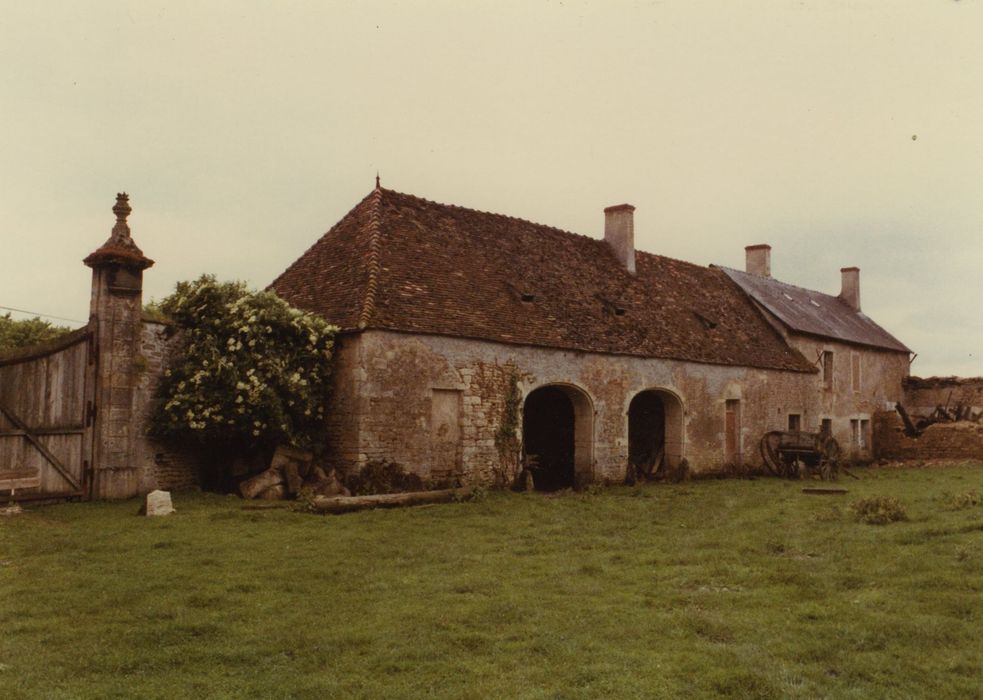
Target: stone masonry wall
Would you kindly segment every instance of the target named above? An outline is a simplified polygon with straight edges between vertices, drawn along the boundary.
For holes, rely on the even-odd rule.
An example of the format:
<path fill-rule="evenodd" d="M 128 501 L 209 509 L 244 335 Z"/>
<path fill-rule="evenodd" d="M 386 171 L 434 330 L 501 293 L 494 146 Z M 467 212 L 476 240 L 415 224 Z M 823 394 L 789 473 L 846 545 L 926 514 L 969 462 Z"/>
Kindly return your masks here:
<path fill-rule="evenodd" d="M 930 415 L 938 405 L 952 409 L 959 405 L 973 407 L 974 412 L 983 410 L 983 378 L 932 377 L 928 378 L 910 377 L 905 381 L 903 404 L 911 415 Z"/>
<path fill-rule="evenodd" d="M 850 421 L 871 421 L 877 411 L 894 410 L 895 403 L 903 400 L 903 383 L 909 372 L 908 356 L 904 353 L 892 352 L 793 334 L 786 339 L 808 359 L 815 362 L 820 373 L 816 379 L 816 407 L 807 420 L 803 418 L 803 430 L 818 431 L 823 418 L 832 420 L 832 434 L 846 454 L 858 459 L 867 459 L 874 456 L 877 434 L 871 429 L 871 439 L 868 443 L 858 444 Z M 823 381 L 820 354 L 824 351 L 833 352 L 833 369 L 831 386 Z M 860 390 L 855 390 L 853 384 L 853 357 L 858 356 L 860 363 Z"/>
<path fill-rule="evenodd" d="M 192 451 L 179 449 L 156 440 L 147 435 L 156 388 L 160 377 L 165 369 L 169 350 L 176 340 L 176 336 L 169 337 L 167 325 L 159 322 L 143 320 L 135 364 L 137 375 L 133 407 L 133 427 L 131 446 L 131 460 L 141 475 L 140 492 L 146 492 L 154 489 L 175 490 L 194 488 L 200 484 L 201 458 Z"/>
<path fill-rule="evenodd" d="M 509 373 L 517 373 L 523 398 L 541 385 L 556 384 L 572 387 L 587 397 L 593 412 L 592 454 L 595 480 L 618 480 L 624 477 L 628 453 L 627 413 L 631 399 L 645 389 L 659 389 L 679 398 L 683 406 L 680 451 L 695 472 L 719 469 L 724 463 L 725 401 L 735 398 L 741 402 L 741 450 L 744 463 L 761 464 L 757 445 L 765 431 L 786 429 L 789 409 L 802 410 L 807 420 L 819 411 L 817 375 L 811 374 L 595 354 L 510 345 L 453 338 L 370 331 L 343 339 L 346 349 L 336 371 L 353 379 L 345 393 L 348 417 L 339 422 L 354 429 L 355 441 L 329 426 L 329 440 L 335 444 L 347 440 L 348 448 L 338 451 L 339 466 L 350 469 L 374 459 L 393 460 L 425 477 L 431 475 L 434 433 L 431 421 L 434 391 L 460 392 L 460 466 L 463 472 L 488 481 L 500 462 L 494 435 L 500 424 Z"/>
<path fill-rule="evenodd" d="M 983 460 L 983 424 L 968 421 L 936 424 L 929 426 L 918 438 L 911 438 L 904 435 L 902 422 L 897 412 L 877 412 L 874 417 L 874 429 L 876 440 L 878 458 L 902 461 L 935 459 L 954 460 Z"/>

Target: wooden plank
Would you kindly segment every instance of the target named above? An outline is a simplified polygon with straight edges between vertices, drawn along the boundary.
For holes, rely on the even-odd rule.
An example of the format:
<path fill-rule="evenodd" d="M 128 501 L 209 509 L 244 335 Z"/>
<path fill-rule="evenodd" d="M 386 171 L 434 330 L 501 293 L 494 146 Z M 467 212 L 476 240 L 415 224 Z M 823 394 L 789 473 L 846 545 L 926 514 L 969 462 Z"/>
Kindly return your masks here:
<path fill-rule="evenodd" d="M 51 428 L 35 429 L 31 432 L 36 436 L 63 435 L 80 435 L 84 433 L 84 429 L 80 426 L 72 426 L 63 428 L 57 427 Z M 0 438 L 5 437 L 27 437 L 27 432 L 23 430 L 0 430 Z"/>
<path fill-rule="evenodd" d="M 81 490 L 81 484 L 47 448 L 34 436 L 29 428 L 4 404 L 0 403 L 0 412 L 4 413 L 13 424 L 26 433 L 25 438 L 31 442 L 34 446 L 66 481 L 77 491 Z"/>

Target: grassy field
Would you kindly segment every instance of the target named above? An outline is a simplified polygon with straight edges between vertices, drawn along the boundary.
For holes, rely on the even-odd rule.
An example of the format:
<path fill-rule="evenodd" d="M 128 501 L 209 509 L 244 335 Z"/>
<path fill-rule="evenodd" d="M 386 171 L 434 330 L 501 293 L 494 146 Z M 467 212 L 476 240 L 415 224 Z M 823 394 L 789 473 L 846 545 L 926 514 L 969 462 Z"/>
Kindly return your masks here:
<path fill-rule="evenodd" d="M 0 694 L 4 697 L 321 697 L 614 698 L 641 697 L 842 698 L 980 698 L 983 661 L 983 506 L 957 507 L 949 496 L 983 491 L 983 467 L 856 470 L 862 479 L 841 481 L 849 496 L 803 496 L 800 484 L 777 480 L 692 482 L 557 496 L 493 494 L 477 502 L 327 517 L 284 511 L 245 511 L 236 497 L 176 493 L 174 516 L 154 519 L 136 517 L 138 502 L 69 504 L 39 508 L 0 520 Z M 897 496 L 911 519 L 879 527 L 854 521 L 847 506 L 858 497 Z"/>

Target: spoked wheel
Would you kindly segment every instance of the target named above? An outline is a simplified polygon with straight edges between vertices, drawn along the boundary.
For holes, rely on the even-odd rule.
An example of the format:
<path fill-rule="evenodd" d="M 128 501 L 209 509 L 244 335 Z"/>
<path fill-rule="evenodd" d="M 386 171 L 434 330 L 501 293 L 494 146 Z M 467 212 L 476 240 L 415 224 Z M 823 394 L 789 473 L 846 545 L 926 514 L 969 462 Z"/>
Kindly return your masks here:
<path fill-rule="evenodd" d="M 760 444 L 760 452 L 764 463 L 769 472 L 775 476 L 785 476 L 785 466 L 778 453 L 781 437 L 779 433 L 775 432 L 768 432 L 762 438 Z"/>
<path fill-rule="evenodd" d="M 838 478 L 840 451 L 838 443 L 831 437 L 827 437 L 821 444 L 820 472 L 821 478 L 825 481 L 832 481 Z"/>

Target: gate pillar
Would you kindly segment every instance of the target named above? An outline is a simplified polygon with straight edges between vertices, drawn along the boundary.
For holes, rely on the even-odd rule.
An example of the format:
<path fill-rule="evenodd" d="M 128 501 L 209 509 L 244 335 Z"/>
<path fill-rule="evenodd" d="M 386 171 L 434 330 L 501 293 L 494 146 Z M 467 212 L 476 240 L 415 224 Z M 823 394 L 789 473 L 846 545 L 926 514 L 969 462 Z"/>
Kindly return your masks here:
<path fill-rule="evenodd" d="M 138 494 L 140 489 L 140 473 L 133 461 L 134 417 L 134 392 L 137 381 L 135 362 L 139 349 L 142 324 L 142 272 L 154 264 L 132 240 L 126 219 L 131 211 L 126 193 L 119 193 L 113 210 L 117 218 L 110 238 L 99 248 L 83 260 L 92 270 L 92 279 L 89 321 L 94 340 L 90 349 L 91 369 L 87 429 L 91 431 L 91 464 L 88 477 L 90 496 L 97 499 L 127 498 Z"/>

